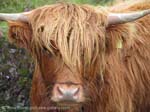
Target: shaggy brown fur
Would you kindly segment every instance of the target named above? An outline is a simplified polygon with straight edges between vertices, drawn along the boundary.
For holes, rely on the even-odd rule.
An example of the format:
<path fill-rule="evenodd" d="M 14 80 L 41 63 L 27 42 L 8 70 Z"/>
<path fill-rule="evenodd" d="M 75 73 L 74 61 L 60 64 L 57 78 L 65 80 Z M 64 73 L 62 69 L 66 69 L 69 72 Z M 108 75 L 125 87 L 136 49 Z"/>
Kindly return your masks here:
<path fill-rule="evenodd" d="M 101 10 L 98 12 L 95 11 L 94 7 L 88 6 L 82 6 L 71 4 L 55 4 L 57 5 L 46 6 L 35 10 L 32 15 L 29 15 L 30 21 L 34 32 L 33 33 L 33 44 L 36 44 L 34 48 L 43 47 L 43 46 L 47 49 L 52 53 L 54 54 L 54 52 L 58 49 L 64 61 L 69 67 L 74 68 L 80 69 L 84 61 L 86 67 L 88 65 L 92 67 L 96 60 L 103 60 L 103 54 L 105 47 L 105 34 L 104 34 L 107 23 L 106 20 L 106 14 L 104 10 Z M 55 45 L 52 44 L 55 43 Z M 44 16 L 47 15 L 46 17 Z M 103 21 L 98 21 L 101 20 Z M 94 34 L 93 32 L 94 29 Z M 101 65 L 102 66 L 103 62 Z"/>
<path fill-rule="evenodd" d="M 58 81 L 56 76 L 60 75 L 53 72 L 61 65 L 69 67 L 69 70 L 76 71 L 80 74 L 77 78 L 81 77 L 82 83 L 87 89 L 87 98 L 91 99 L 80 105 L 84 108 L 84 112 L 150 112 L 150 31 L 149 33 L 150 25 L 150 15 L 144 17 L 134 22 L 119 25 L 107 26 L 107 15 L 111 12 L 128 12 L 142 10 L 150 8 L 150 2 L 148 1 L 136 2 L 128 6 L 120 7 L 119 10 L 114 7 L 107 10 L 102 8 L 97 8 L 86 5 L 79 5 L 62 3 L 43 7 L 33 10 L 31 14 L 28 15 L 30 23 L 28 24 L 18 22 L 13 24 L 10 21 L 10 28 L 9 32 L 11 40 L 16 40 L 18 36 L 23 45 L 27 47 L 33 55 L 36 61 L 36 65 L 33 82 L 31 97 L 32 106 L 38 106 L 36 107 L 44 106 L 48 107 L 54 104 L 46 97 L 47 89 L 47 82 Z M 122 42 L 123 48 L 117 48 L 118 42 Z M 50 56 L 43 52 L 43 48 L 49 52 Z M 75 112 L 79 109 L 75 110 L 69 110 L 66 112 Z M 50 74 L 56 74 L 54 75 L 48 75 Z M 45 112 L 43 109 L 41 112 Z"/>

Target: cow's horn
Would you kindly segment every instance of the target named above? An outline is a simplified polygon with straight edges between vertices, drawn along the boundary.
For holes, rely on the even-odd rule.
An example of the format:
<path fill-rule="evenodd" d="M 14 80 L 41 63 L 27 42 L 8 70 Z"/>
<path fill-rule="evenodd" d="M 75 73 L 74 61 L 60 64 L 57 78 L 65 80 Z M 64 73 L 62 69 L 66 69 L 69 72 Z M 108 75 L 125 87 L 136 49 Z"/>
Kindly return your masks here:
<path fill-rule="evenodd" d="M 15 13 L 11 14 L 5 13 L 0 13 L 0 20 L 5 21 L 19 21 L 28 22 L 28 19 L 26 15 L 24 15 L 28 13 L 26 12 L 24 13 Z"/>
<path fill-rule="evenodd" d="M 112 25 L 125 23 L 133 21 L 138 19 L 149 14 L 150 14 L 150 9 L 146 10 L 144 10 L 139 12 L 125 13 L 121 14 L 119 13 L 110 13 L 108 17 L 108 25 Z"/>

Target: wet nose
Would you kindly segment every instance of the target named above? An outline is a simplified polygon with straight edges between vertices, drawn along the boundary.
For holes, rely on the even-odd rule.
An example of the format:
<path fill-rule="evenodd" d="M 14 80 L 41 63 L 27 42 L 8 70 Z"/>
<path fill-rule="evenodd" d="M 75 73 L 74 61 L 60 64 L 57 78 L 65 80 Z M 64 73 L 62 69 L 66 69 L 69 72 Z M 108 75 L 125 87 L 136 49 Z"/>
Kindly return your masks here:
<path fill-rule="evenodd" d="M 62 102 L 60 101 L 67 102 L 78 102 L 82 97 L 82 89 L 81 91 L 82 87 L 79 85 L 74 85 L 60 84 L 56 84 L 54 87 L 52 100 L 58 102 Z"/>
<path fill-rule="evenodd" d="M 58 87 L 57 88 L 57 89 L 59 97 L 64 99 L 65 101 L 65 99 L 68 100 L 73 100 L 77 99 L 79 91 L 79 88 L 78 87 L 74 87 L 74 88 L 72 87 L 68 88 L 70 87 L 66 88 L 62 87 L 64 86 L 60 86 Z"/>

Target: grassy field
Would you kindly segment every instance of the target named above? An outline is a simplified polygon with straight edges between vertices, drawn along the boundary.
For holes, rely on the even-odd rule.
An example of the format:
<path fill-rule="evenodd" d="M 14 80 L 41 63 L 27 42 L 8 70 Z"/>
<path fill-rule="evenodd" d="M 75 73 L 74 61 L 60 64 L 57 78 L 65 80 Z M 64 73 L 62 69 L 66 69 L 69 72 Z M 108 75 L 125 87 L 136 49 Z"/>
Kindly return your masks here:
<path fill-rule="evenodd" d="M 0 0 L 0 12 L 21 12 L 25 10 L 27 8 L 31 9 L 41 6 L 54 3 L 61 2 L 68 2 L 82 4 L 88 4 L 101 5 L 99 4 L 103 5 L 107 3 L 110 3 L 114 0 Z"/>

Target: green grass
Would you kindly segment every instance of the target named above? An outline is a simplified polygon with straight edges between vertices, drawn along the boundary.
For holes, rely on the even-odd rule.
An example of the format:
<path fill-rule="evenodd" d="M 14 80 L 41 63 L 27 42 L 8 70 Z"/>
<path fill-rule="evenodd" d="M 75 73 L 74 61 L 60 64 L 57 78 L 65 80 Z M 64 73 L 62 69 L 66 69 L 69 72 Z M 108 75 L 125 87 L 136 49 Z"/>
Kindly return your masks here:
<path fill-rule="evenodd" d="M 20 12 L 24 11 L 25 8 L 32 8 L 30 9 L 34 8 L 48 4 L 50 4 L 58 2 L 69 2 L 81 4 L 95 4 L 93 5 L 99 4 L 100 6 L 100 4 L 104 5 L 104 3 L 108 3 L 114 1 L 112 0 L 0 0 L 0 12 Z"/>
<path fill-rule="evenodd" d="M 6 39 L 8 32 L 8 26 L 6 22 L 0 22 L 0 29 L 2 30 L 3 34 L 4 38 L 5 36 L 4 40 L 7 40 L 7 37 Z"/>

